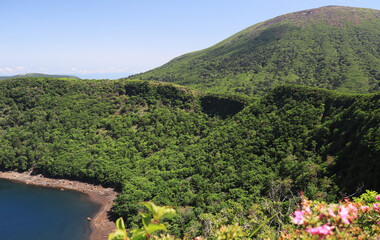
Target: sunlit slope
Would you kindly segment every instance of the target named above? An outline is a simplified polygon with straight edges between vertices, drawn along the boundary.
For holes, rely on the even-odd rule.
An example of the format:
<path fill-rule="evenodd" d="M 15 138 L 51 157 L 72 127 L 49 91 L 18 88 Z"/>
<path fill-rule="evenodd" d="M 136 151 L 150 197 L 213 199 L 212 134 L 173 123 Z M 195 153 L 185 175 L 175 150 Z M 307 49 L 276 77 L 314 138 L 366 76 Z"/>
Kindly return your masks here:
<path fill-rule="evenodd" d="M 252 26 L 207 49 L 183 55 L 174 59 L 162 66 L 145 73 L 132 76 L 134 78 L 171 82 L 219 92 L 241 93 L 250 95 L 261 94 L 276 85 L 287 83 L 318 87 L 353 93 L 365 93 L 378 91 L 380 82 L 380 11 L 371 9 L 332 6 L 324 7 L 287 14 Z"/>

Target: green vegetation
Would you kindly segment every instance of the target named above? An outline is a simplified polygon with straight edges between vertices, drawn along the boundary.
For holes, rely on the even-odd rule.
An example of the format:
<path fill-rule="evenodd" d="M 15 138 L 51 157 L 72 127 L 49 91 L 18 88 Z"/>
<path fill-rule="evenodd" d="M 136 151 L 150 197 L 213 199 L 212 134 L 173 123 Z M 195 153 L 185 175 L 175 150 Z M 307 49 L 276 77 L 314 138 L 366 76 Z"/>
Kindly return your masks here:
<path fill-rule="evenodd" d="M 379 236 L 380 230 L 380 196 L 376 191 L 368 191 L 355 199 L 355 204 L 348 198 L 338 203 L 328 203 L 309 200 L 303 196 L 297 210 L 292 213 L 290 217 L 292 224 L 288 222 L 281 222 L 277 230 L 273 229 L 269 232 L 257 236 L 260 229 L 265 226 L 281 212 L 278 211 L 270 218 L 262 222 L 260 226 L 255 229 L 253 227 L 258 211 L 250 211 L 251 219 L 247 219 L 243 222 L 241 218 L 241 213 L 233 219 L 229 225 L 223 224 L 223 216 L 219 216 L 208 222 L 208 235 L 194 237 L 198 240 L 206 239 L 215 240 L 244 239 L 274 239 L 276 234 L 280 240 L 304 239 L 375 239 Z M 148 208 L 148 213 L 140 212 L 143 223 L 143 227 L 139 229 L 134 229 L 128 232 L 121 217 L 116 221 L 117 229 L 109 235 L 109 240 L 121 240 L 156 239 L 169 240 L 182 239 L 174 235 L 165 235 L 161 232 L 167 230 L 164 224 L 158 224 L 159 221 L 169 214 L 175 213 L 174 209 L 168 206 L 160 207 L 151 202 L 143 202 L 142 204 Z M 185 235 L 183 239 L 189 239 Z"/>
<path fill-rule="evenodd" d="M 112 211 L 114 217 L 123 217 L 129 227 L 136 226 L 141 222 L 137 214 L 141 207 L 137 203 L 143 201 L 153 201 L 158 204 L 177 206 L 177 216 L 169 218 L 166 226 L 171 233 L 183 237 L 207 236 L 210 225 L 217 219 L 228 225 L 237 217 L 256 229 L 273 215 L 274 211 L 279 213 L 271 223 L 261 228 L 258 234 L 271 233 L 283 222 L 287 221 L 301 190 L 309 197 L 316 200 L 333 201 L 341 197 L 340 193 L 350 194 L 363 185 L 367 189 L 380 190 L 380 184 L 377 180 L 380 169 L 380 94 L 350 95 L 315 88 L 296 86 L 278 86 L 259 99 L 215 94 L 204 94 L 184 87 L 163 83 L 140 81 L 87 81 L 41 78 L 6 79 L 0 82 L 0 169 L 5 170 L 25 171 L 29 169 L 47 176 L 74 179 L 116 187 L 120 192 Z M 255 212 L 254 222 L 250 210 Z"/>
<path fill-rule="evenodd" d="M 169 216 L 175 216 L 176 214 L 175 210 L 171 207 L 167 206 L 162 206 L 164 207 L 157 206 L 152 202 L 143 202 L 139 204 L 144 206 L 148 209 L 147 213 L 139 213 L 142 219 L 142 223 L 143 227 L 139 229 L 134 229 L 130 231 L 133 235 L 129 238 L 132 240 L 144 240 L 154 236 L 152 234 L 158 231 L 165 231 L 167 230 L 165 225 L 159 222 L 163 219 Z M 128 240 L 128 234 L 126 230 L 124 222 L 122 218 L 119 218 L 116 222 L 117 228 L 114 232 L 109 235 L 109 240 Z M 159 239 L 166 239 L 167 236 L 161 235 Z"/>
<path fill-rule="evenodd" d="M 380 25 L 380 10 L 330 6 L 293 13 L 282 16 L 254 25 L 207 49 L 187 54 L 176 58 L 162 66 L 142 74 L 131 76 L 130 79 L 138 79 L 171 82 L 194 87 L 199 89 L 217 92 L 241 94 L 253 96 L 265 94 L 269 89 L 282 84 L 294 84 L 311 86 L 351 93 L 366 93 L 380 91 Z"/>

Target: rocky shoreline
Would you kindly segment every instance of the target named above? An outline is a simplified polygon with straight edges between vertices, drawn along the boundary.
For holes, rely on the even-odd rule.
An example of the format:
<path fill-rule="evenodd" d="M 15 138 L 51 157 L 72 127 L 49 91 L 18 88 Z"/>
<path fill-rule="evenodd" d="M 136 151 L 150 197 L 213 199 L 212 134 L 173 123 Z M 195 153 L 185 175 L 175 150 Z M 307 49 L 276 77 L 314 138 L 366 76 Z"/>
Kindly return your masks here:
<path fill-rule="evenodd" d="M 90 240 L 104 240 L 108 239 L 108 234 L 112 232 L 115 228 L 115 223 L 108 219 L 108 213 L 113 205 L 113 201 L 116 197 L 118 193 L 114 189 L 110 188 L 105 188 L 98 185 L 89 184 L 77 181 L 68 180 L 64 179 L 55 179 L 47 178 L 41 175 L 31 175 L 30 172 L 25 172 L 21 173 L 15 172 L 6 172 L 0 171 L 0 179 L 6 179 L 12 181 L 44 187 L 53 188 L 58 188 L 62 190 L 71 190 L 81 192 L 89 196 L 90 200 L 101 205 L 100 209 L 92 219 L 91 218 L 90 225 L 91 229 Z"/>

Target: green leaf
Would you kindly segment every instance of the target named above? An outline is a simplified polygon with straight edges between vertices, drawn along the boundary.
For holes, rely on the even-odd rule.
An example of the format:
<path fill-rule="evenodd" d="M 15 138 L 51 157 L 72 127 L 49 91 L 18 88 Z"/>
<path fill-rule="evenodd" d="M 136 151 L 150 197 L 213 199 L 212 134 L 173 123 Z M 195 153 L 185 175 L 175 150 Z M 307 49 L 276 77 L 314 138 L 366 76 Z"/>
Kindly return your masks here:
<path fill-rule="evenodd" d="M 147 232 L 145 230 L 141 229 L 135 229 L 131 231 L 133 234 L 131 238 L 131 240 L 145 240 L 146 238 Z"/>
<path fill-rule="evenodd" d="M 142 215 L 142 220 L 144 227 L 144 228 L 148 226 L 150 224 L 152 217 L 148 214 L 144 213 L 140 213 L 141 217 Z"/>
<path fill-rule="evenodd" d="M 162 206 L 164 207 L 157 206 L 152 202 L 142 202 L 138 204 L 144 205 L 144 206 L 151 212 L 152 216 L 155 221 L 158 221 L 170 215 L 175 215 L 176 213 L 174 209 L 172 207 L 168 206 Z"/>
<path fill-rule="evenodd" d="M 154 214 L 157 210 L 157 206 L 152 202 L 141 202 L 138 204 L 144 205 L 154 216 Z"/>
<path fill-rule="evenodd" d="M 125 231 L 119 229 L 115 230 L 115 232 L 114 232 L 110 234 L 109 233 L 108 239 L 111 240 L 126 240 L 127 238 L 127 233 Z"/>
<path fill-rule="evenodd" d="M 278 215 L 278 213 L 274 215 L 270 218 L 266 220 L 256 229 L 249 235 L 249 238 L 253 237 L 266 223 L 267 225 L 267 222 L 271 221 L 274 217 Z"/>
<path fill-rule="evenodd" d="M 156 220 L 160 220 L 166 217 L 176 215 L 176 212 L 172 207 L 168 206 L 164 206 L 162 207 L 158 207 L 158 211 L 157 218 Z"/>
<path fill-rule="evenodd" d="M 152 223 L 146 228 L 146 230 L 149 235 L 156 231 L 162 230 L 165 231 L 167 230 L 164 224 L 160 224 Z"/>
<path fill-rule="evenodd" d="M 126 231 L 125 230 L 125 227 L 124 222 L 122 218 L 118 218 L 120 219 L 117 219 L 116 223 L 117 229 L 122 230 Z"/>

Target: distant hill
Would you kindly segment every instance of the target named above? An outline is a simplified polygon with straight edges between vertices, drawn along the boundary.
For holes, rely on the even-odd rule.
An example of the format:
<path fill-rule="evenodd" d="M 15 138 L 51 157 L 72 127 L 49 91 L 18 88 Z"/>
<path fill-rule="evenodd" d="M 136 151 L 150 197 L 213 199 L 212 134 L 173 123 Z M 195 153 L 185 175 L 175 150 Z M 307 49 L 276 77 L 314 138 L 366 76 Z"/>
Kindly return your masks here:
<path fill-rule="evenodd" d="M 163 81 L 186 85 L 218 92 L 226 92 L 241 93 L 249 95 L 262 94 L 274 86 L 285 83 L 311 86 L 337 90 L 342 92 L 359 93 L 375 92 L 380 90 L 380 11 L 371 9 L 333 6 L 327 6 L 283 15 L 252 26 L 207 49 L 183 55 L 174 59 L 162 66 L 142 74 L 131 76 L 130 79 L 137 79 Z"/>
<path fill-rule="evenodd" d="M 42 77 L 57 78 L 61 78 L 76 79 L 80 79 L 80 78 L 75 76 L 69 75 L 53 75 L 38 73 L 28 73 L 26 74 L 22 74 L 11 76 L 0 76 L 0 79 L 20 78 L 27 77 Z"/>

